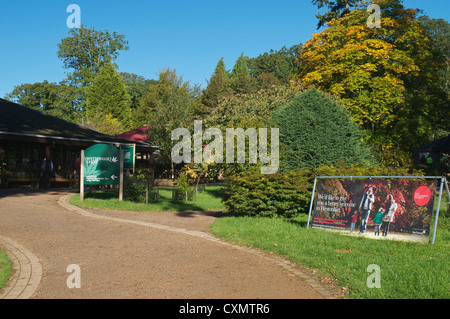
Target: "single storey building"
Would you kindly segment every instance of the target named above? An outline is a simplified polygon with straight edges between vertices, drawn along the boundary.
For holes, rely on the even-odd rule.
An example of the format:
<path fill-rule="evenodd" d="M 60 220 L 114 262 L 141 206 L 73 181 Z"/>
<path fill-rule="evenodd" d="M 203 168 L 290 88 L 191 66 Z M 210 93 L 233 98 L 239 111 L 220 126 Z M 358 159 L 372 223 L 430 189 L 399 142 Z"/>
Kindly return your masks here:
<path fill-rule="evenodd" d="M 80 151 L 96 144 L 108 144 L 118 147 L 126 145 L 135 145 L 135 167 L 152 170 L 154 156 L 158 151 L 158 147 L 142 141 L 136 141 L 104 134 L 46 114 L 41 112 L 0 98 L 0 187 L 11 187 L 28 185 L 34 188 L 65 187 L 69 186 L 76 187 L 78 182 Z"/>

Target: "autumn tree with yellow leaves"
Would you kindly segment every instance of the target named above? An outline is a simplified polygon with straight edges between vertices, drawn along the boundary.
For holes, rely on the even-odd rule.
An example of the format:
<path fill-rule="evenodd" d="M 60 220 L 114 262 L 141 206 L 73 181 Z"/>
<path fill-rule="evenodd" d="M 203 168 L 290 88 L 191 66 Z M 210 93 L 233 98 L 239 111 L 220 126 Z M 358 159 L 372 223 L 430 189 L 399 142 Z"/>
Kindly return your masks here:
<path fill-rule="evenodd" d="M 448 100 L 438 88 L 438 71 L 444 61 L 436 58 L 432 43 L 418 17 L 418 10 L 404 8 L 400 0 L 381 0 L 359 3 L 355 9 L 338 19 L 332 19 L 322 32 L 313 34 L 311 39 L 304 46 L 298 61 L 304 67 L 291 84 L 308 87 L 313 87 L 336 96 L 343 102 L 357 124 L 367 132 L 366 137 L 374 146 L 382 162 L 387 165 L 400 166 L 407 165 L 410 155 L 406 152 L 428 140 L 437 129 L 441 129 L 435 115 L 448 111 Z M 371 13 L 366 9 L 371 2 L 377 4 L 381 9 L 381 28 L 369 27 L 367 22 Z"/>

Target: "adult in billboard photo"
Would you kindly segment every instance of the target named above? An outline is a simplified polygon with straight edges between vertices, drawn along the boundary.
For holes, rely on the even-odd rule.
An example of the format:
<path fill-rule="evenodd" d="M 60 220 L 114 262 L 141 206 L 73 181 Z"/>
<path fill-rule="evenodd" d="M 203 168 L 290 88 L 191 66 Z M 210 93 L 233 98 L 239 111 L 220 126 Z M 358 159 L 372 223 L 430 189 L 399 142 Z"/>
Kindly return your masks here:
<path fill-rule="evenodd" d="M 392 195 L 393 194 L 388 194 L 386 202 L 386 213 L 382 220 L 381 228 L 382 234 L 382 236 L 386 237 L 389 231 L 389 227 L 391 222 L 393 221 L 397 208 L 397 204 L 395 200 Z"/>
<path fill-rule="evenodd" d="M 367 223 L 373 204 L 375 200 L 372 187 L 369 187 L 368 189 L 363 196 L 360 203 L 359 209 L 361 212 L 361 221 L 360 232 L 361 234 L 365 233 L 367 225 Z"/>

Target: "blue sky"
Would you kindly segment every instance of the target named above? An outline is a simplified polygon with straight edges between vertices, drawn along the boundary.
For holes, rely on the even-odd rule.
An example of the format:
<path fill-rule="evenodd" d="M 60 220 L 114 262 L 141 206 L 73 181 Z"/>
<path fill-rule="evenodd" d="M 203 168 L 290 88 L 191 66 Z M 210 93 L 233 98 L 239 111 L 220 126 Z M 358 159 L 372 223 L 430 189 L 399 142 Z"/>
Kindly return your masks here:
<path fill-rule="evenodd" d="M 78 4 L 81 9 L 81 23 L 97 30 L 115 31 L 126 36 L 131 50 L 122 51 L 116 62 L 121 72 L 135 73 L 149 79 L 156 79 L 159 70 L 169 67 L 176 70 L 186 80 L 205 86 L 219 59 L 223 56 L 227 69 L 231 69 L 236 59 L 242 52 L 249 57 L 255 57 L 271 49 L 278 50 L 284 46 L 288 47 L 300 43 L 305 43 L 316 30 L 317 20 L 315 16 L 317 9 L 310 0 L 284 1 L 246 0 L 221 2 L 217 1 L 187 1 L 89 0 L 30 0 L 26 1 L 4 1 L 1 6 L 2 16 L 0 20 L 0 39 L 2 46 L 0 53 L 0 98 L 12 91 L 15 85 L 45 81 L 60 82 L 69 70 L 64 69 L 62 61 L 57 57 L 57 44 L 68 35 L 69 29 L 65 22 L 71 13 L 65 12 L 69 4 Z M 450 0 L 404 0 L 405 7 L 421 9 L 432 18 L 443 18 L 450 22 Z"/>

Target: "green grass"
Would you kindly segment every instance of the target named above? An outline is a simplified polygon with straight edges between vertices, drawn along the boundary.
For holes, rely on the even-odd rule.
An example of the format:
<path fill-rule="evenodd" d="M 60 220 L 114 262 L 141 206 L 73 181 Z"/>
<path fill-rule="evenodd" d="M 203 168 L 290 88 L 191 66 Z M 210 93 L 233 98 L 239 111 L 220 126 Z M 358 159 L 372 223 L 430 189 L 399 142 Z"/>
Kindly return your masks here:
<path fill-rule="evenodd" d="M 146 212 L 157 211 L 211 211 L 224 210 L 225 208 L 221 201 L 221 191 L 223 187 L 219 186 L 208 186 L 202 191 L 197 193 L 195 201 L 190 201 L 172 200 L 172 189 L 159 189 L 159 199 L 149 201 L 149 204 L 132 202 L 127 200 L 119 201 L 117 190 L 110 190 L 94 191 L 91 193 L 86 193 L 84 201 L 80 202 L 79 194 L 72 196 L 69 203 L 78 206 L 105 209 Z"/>
<path fill-rule="evenodd" d="M 236 243 L 255 247 L 285 256 L 297 263 L 309 268 L 318 270 L 320 275 L 330 278 L 346 292 L 348 298 L 443 299 L 449 299 L 449 272 L 450 268 L 448 251 L 450 235 L 448 219 L 440 219 L 435 245 L 421 243 L 386 240 L 377 240 L 351 236 L 345 236 L 335 232 L 317 229 L 306 229 L 306 214 L 295 219 L 287 220 L 276 218 L 240 217 L 231 216 L 218 219 L 211 225 L 211 231 L 217 236 Z M 367 279 L 372 273 L 367 272 L 367 267 L 372 264 L 379 265 L 381 272 L 381 288 L 368 288 Z"/>
<path fill-rule="evenodd" d="M 0 291 L 6 284 L 11 274 L 12 268 L 12 264 L 11 262 L 4 252 L 0 250 Z"/>

